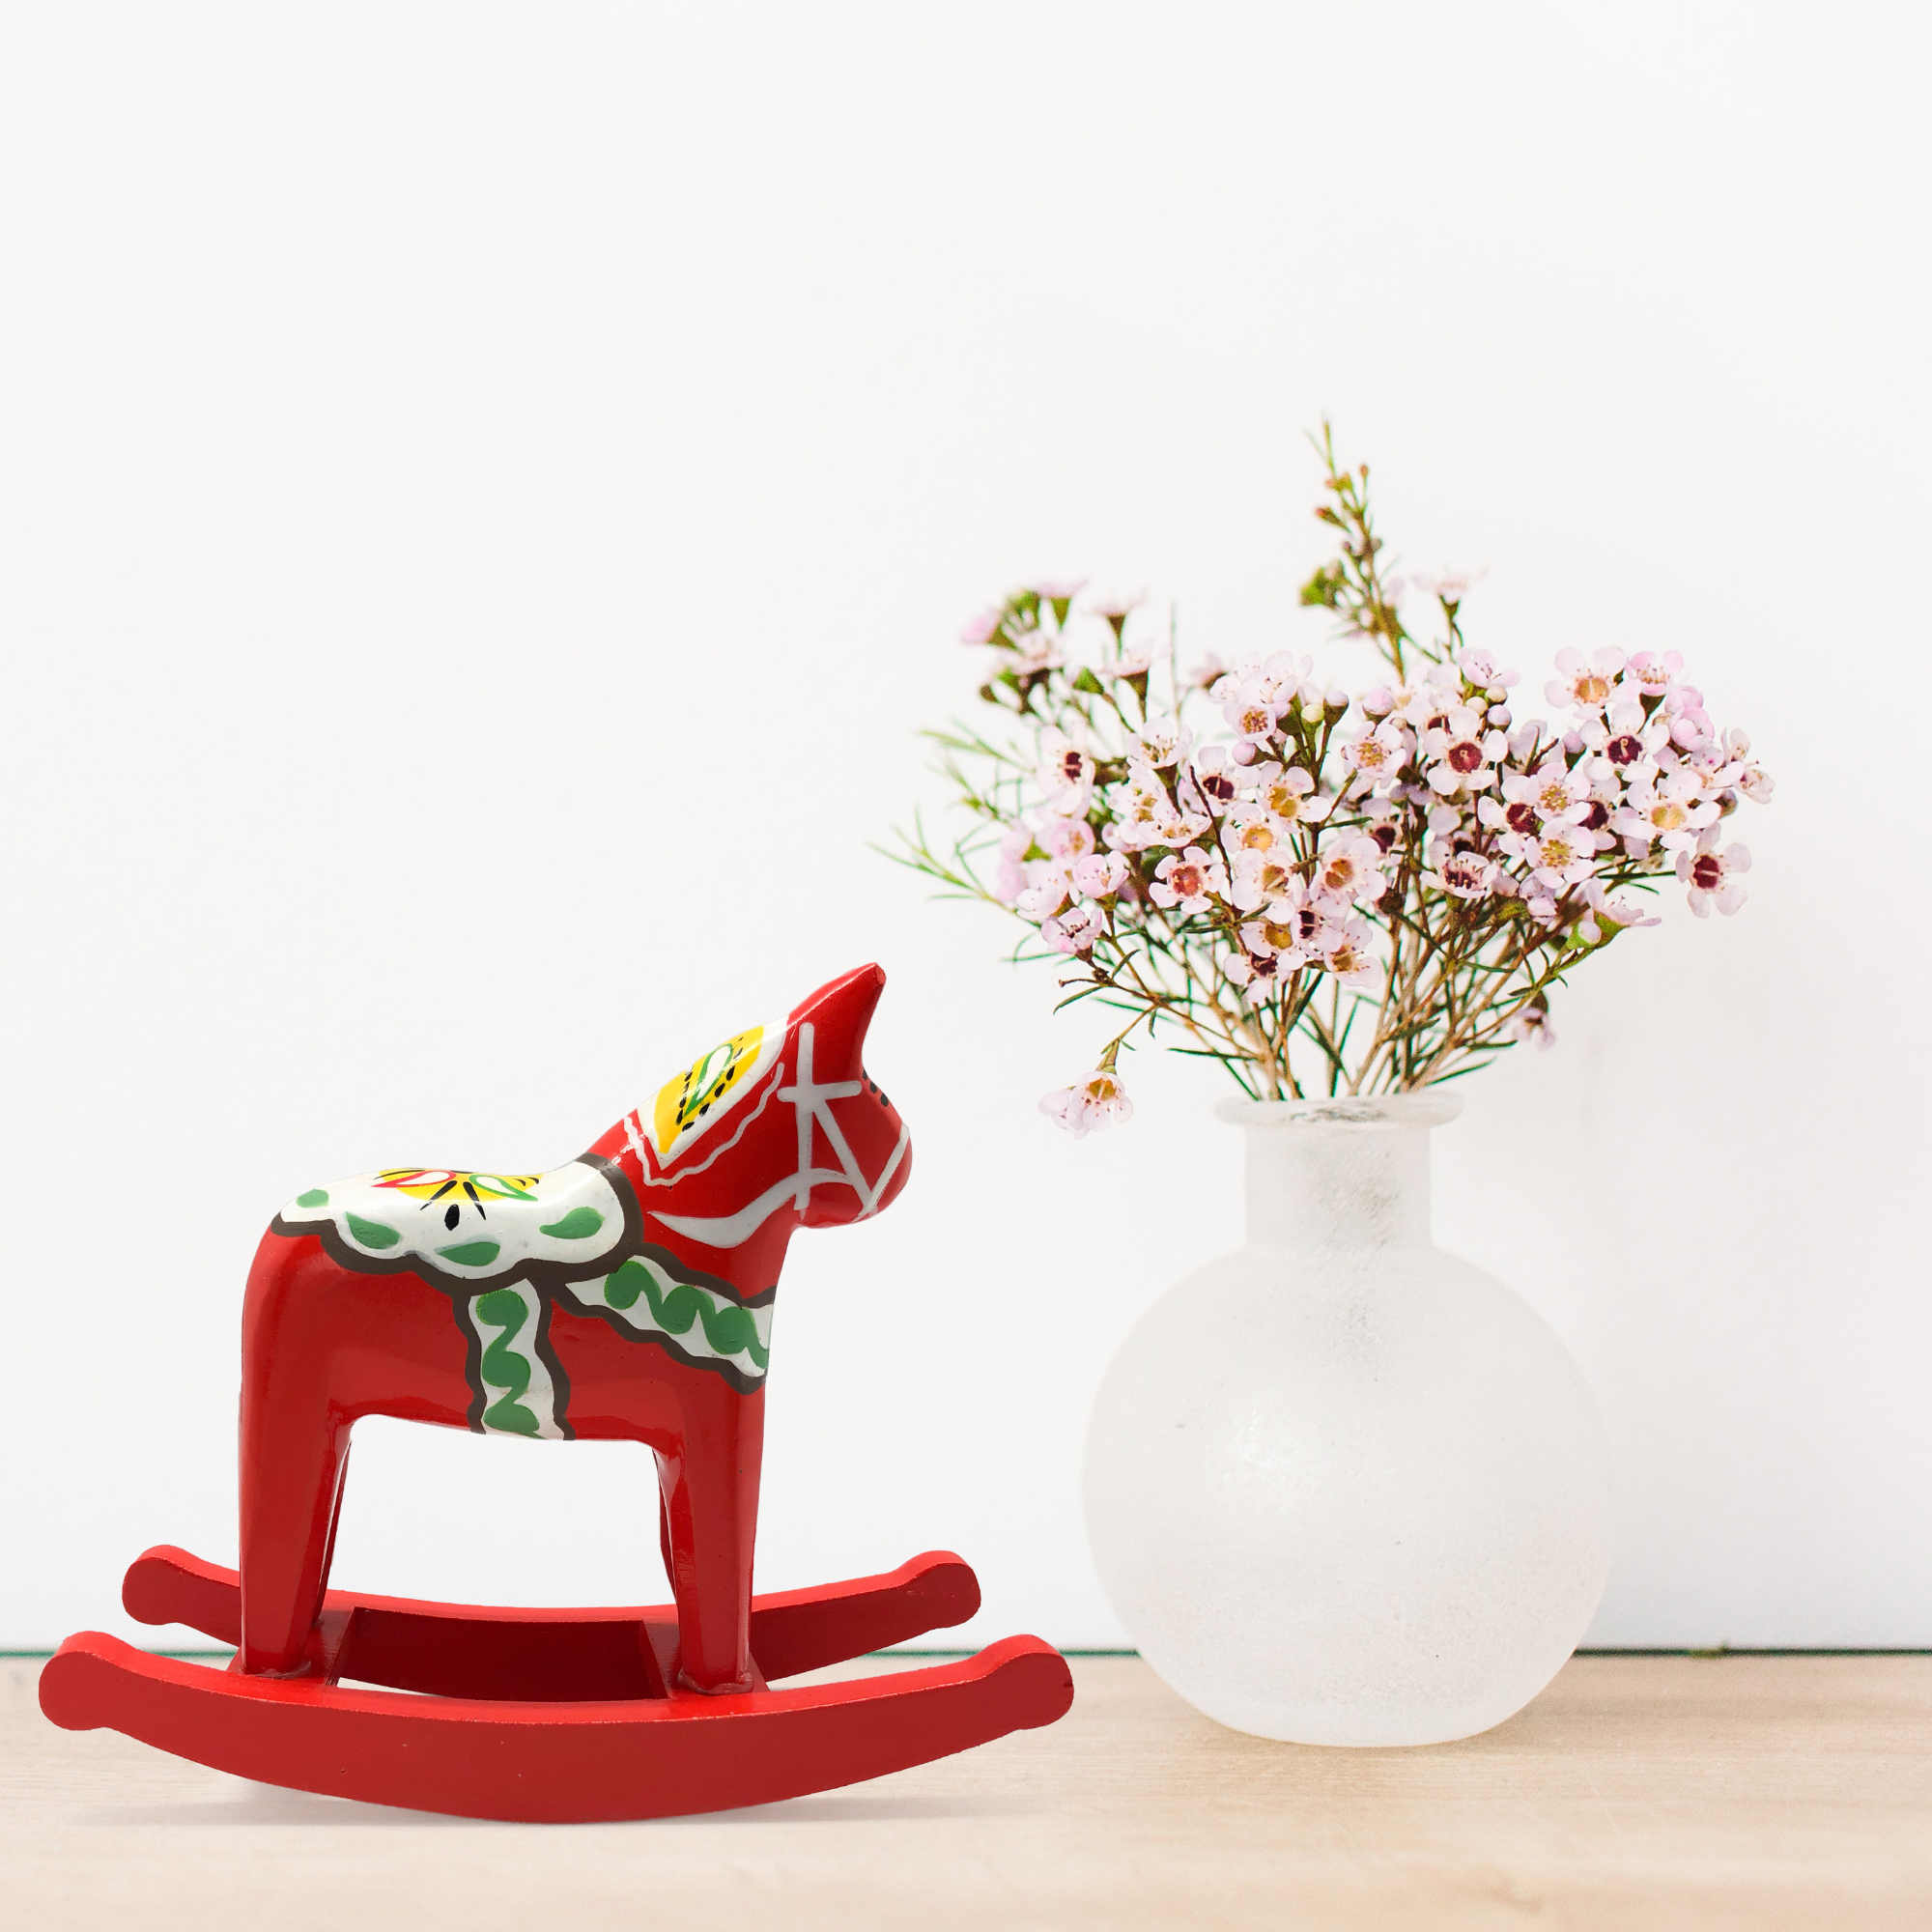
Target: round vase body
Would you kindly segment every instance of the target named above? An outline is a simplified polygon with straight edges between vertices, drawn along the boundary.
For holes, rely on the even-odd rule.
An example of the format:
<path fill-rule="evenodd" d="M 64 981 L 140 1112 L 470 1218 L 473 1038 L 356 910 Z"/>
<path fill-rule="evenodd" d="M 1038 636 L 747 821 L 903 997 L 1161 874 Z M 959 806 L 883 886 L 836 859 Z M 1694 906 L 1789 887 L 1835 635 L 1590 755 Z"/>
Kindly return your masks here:
<path fill-rule="evenodd" d="M 1086 1448 L 1085 1509 L 1094 1555 L 1109 1598 L 1143 1657 L 1173 1689 L 1218 1722 L 1272 1739 L 1334 1746 L 1424 1745 L 1474 1735 L 1511 1717 L 1549 1682 L 1583 1634 L 1607 1578 L 1611 1519 L 1606 1444 L 1589 1387 L 1554 1334 L 1519 1297 L 1482 1270 L 1435 1248 L 1429 1233 L 1429 1129 L 1461 1110 L 1457 1098 L 1424 1094 L 1350 1101 L 1223 1103 L 1218 1112 L 1247 1128 L 1248 1242 L 1186 1278 L 1142 1319 L 1108 1368 Z"/>

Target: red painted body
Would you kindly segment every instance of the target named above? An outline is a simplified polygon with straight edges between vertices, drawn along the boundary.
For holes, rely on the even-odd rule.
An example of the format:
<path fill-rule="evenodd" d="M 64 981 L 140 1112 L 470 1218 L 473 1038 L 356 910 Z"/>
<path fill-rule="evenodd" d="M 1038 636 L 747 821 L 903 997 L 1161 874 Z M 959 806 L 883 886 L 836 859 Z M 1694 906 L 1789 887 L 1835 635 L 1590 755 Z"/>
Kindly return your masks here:
<path fill-rule="evenodd" d="M 242 1415 L 242 1646 L 245 1669 L 273 1674 L 298 1670 L 326 1583 L 354 1423 L 373 1413 L 465 1428 L 471 1396 L 464 1375 L 465 1347 L 444 1294 L 411 1276 L 357 1276 L 336 1266 L 314 1236 L 292 1240 L 266 1236 L 250 1275 L 243 1333 L 244 1386 Z M 764 1392 L 741 1394 L 720 1377 L 560 1307 L 551 1317 L 551 1341 L 571 1380 L 571 1421 L 577 1436 L 645 1442 L 657 1453 L 672 1585 L 680 1607 L 684 1677 L 695 1689 L 726 1690 L 751 1685 L 748 1622 L 763 1437 Z"/>
<path fill-rule="evenodd" d="M 645 1442 L 658 1460 L 662 1533 L 675 1611 L 498 1612 L 326 1593 L 354 1424 L 373 1413 L 464 1429 L 481 1413 L 470 1342 L 456 1311 L 486 1284 L 453 1282 L 430 1259 L 374 1257 L 277 1217 L 251 1267 L 243 1315 L 240 1576 L 160 1549 L 128 1572 L 127 1607 L 149 1621 L 185 1621 L 240 1645 L 226 1677 L 154 1659 L 94 1633 L 72 1637 L 43 1674 L 43 1708 L 72 1728 L 107 1723 L 187 1756 L 273 1781 L 490 1817 L 636 1817 L 751 1802 L 866 1777 L 1060 1716 L 1072 1696 L 1063 1661 L 1037 1639 L 1013 1639 L 964 1665 L 806 1692 L 771 1692 L 766 1681 L 972 1615 L 979 1589 L 957 1558 L 923 1558 L 895 1575 L 753 1605 L 753 1570 L 763 1436 L 763 1381 L 573 1302 L 570 1287 L 635 1255 L 705 1291 L 731 1319 L 771 1299 L 793 1234 L 869 1217 L 896 1198 L 911 1169 L 904 1125 L 863 1067 L 863 1043 L 885 976 L 868 965 L 818 990 L 788 1015 L 781 1049 L 694 1138 L 660 1142 L 634 1114 L 608 1130 L 582 1158 L 602 1170 L 625 1213 L 623 1241 L 582 1268 L 539 1261 L 502 1277 L 543 1296 L 539 1321 L 552 1382 L 567 1396 L 566 1435 Z M 471 1769 L 484 1726 L 490 1762 L 547 1779 L 544 1791 L 481 1786 Z M 340 1675 L 430 1695 L 337 1690 Z M 734 1721 L 694 1732 L 686 1721 L 706 1714 Z"/>
<path fill-rule="evenodd" d="M 241 1472 L 243 1669 L 278 1675 L 298 1670 L 323 1596 L 354 1423 L 372 1413 L 467 1428 L 472 1398 L 449 1293 L 409 1271 L 373 1273 L 340 1265 L 317 1236 L 267 1234 L 251 1269 L 244 1311 Z M 776 1287 L 789 1241 L 799 1228 L 837 1226 L 889 1206 L 911 1172 L 901 1121 L 863 1069 L 864 1037 L 885 980 L 878 967 L 864 967 L 813 994 L 789 1015 L 786 1045 L 770 1076 L 774 1097 L 743 1122 L 724 1151 L 700 1139 L 694 1173 L 659 1172 L 619 1122 L 588 1151 L 616 1167 L 641 1206 L 645 1237 L 750 1300 Z M 570 1384 L 570 1426 L 577 1436 L 644 1442 L 658 1457 L 668 1561 L 679 1608 L 682 1681 L 702 1691 L 751 1688 L 748 1622 L 763 1437 L 763 1389 L 743 1394 L 722 1376 L 558 1303 L 552 1308 L 549 1339 Z M 661 1219 L 731 1216 L 802 1171 L 811 1178 L 803 1202 L 787 1197 L 734 1247 L 707 1247 Z M 782 1101 L 810 1028 L 809 1078 L 833 1092 L 819 1115 Z M 828 1113 L 861 1176 L 877 1179 L 898 1155 L 878 1200 L 867 1205 L 827 1138 Z"/>

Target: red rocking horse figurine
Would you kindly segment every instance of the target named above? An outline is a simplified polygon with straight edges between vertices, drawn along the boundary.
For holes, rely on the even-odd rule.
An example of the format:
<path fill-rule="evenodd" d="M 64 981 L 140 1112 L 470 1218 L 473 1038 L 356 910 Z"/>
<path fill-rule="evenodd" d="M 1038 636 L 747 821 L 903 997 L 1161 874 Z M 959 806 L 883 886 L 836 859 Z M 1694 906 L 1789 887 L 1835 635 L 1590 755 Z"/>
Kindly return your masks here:
<path fill-rule="evenodd" d="M 907 1130 L 863 1066 L 862 1046 L 885 976 L 867 965 L 816 991 L 780 1024 L 740 1032 L 665 1086 L 649 1114 L 629 1114 L 579 1159 L 546 1175 L 394 1168 L 305 1191 L 274 1217 L 250 1272 L 243 1320 L 239 1574 L 162 1546 L 134 1562 L 123 1587 L 127 1611 L 145 1623 L 182 1622 L 239 1648 L 227 1673 L 155 1656 L 95 1632 L 71 1636 L 42 1674 L 42 1708 L 67 1728 L 112 1727 L 177 1754 L 270 1783 L 463 1815 L 532 1821 L 637 1818 L 751 1804 L 871 1777 L 1058 1719 L 1072 1701 L 1065 1662 L 1037 1638 L 1011 1637 L 958 1664 L 777 1691 L 768 1683 L 965 1620 L 980 1605 L 974 1573 L 954 1555 L 929 1552 L 889 1575 L 778 1596 L 752 1595 L 766 1374 L 777 1281 L 793 1232 L 868 1219 L 897 1197 L 911 1168 Z M 675 1606 L 572 1610 L 495 1609 L 328 1592 L 327 1574 L 354 1423 L 370 1413 L 543 1438 L 615 1438 L 648 1443 L 659 1465 L 661 1533 Z"/>

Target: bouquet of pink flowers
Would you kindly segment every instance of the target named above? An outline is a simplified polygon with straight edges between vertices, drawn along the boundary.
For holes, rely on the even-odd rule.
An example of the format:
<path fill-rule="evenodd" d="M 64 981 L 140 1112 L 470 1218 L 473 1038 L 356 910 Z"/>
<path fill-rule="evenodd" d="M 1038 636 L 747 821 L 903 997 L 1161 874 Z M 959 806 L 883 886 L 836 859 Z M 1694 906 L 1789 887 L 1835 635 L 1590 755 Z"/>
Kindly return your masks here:
<path fill-rule="evenodd" d="M 1128 1015 L 1087 1078 L 1046 1095 L 1040 1107 L 1076 1135 L 1131 1114 L 1116 1059 L 1137 1029 L 1172 1028 L 1177 1049 L 1219 1060 L 1250 1098 L 1400 1092 L 1451 1080 L 1523 1038 L 1549 1044 L 1549 989 L 1631 927 L 1657 923 L 1640 896 L 1674 875 L 1696 916 L 1740 908 L 1750 854 L 1726 835 L 1741 800 L 1767 801 L 1774 787 L 1742 730 L 1718 728 L 1677 653 L 1560 650 L 1543 693 L 1555 719 L 1518 716 L 1517 676 L 1462 636 L 1463 579 L 1423 583 L 1440 623 L 1434 642 L 1412 637 L 1398 611 L 1405 586 L 1384 578 L 1366 491 L 1368 469 L 1340 469 L 1324 428 L 1325 497 L 1315 514 L 1339 533 L 1338 550 L 1300 591 L 1379 653 L 1388 674 L 1355 696 L 1315 678 L 1311 659 L 1283 652 L 1180 669 L 1175 641 L 1139 629 L 1136 600 L 1082 600 L 1080 584 L 1040 583 L 1015 592 L 964 634 L 993 659 L 980 696 L 1009 721 L 998 736 L 961 726 L 931 733 L 974 827 L 942 855 L 919 828 L 898 856 L 955 894 L 1001 905 L 1028 926 L 1014 955 L 1060 961 L 1065 1005 L 1093 999 Z"/>

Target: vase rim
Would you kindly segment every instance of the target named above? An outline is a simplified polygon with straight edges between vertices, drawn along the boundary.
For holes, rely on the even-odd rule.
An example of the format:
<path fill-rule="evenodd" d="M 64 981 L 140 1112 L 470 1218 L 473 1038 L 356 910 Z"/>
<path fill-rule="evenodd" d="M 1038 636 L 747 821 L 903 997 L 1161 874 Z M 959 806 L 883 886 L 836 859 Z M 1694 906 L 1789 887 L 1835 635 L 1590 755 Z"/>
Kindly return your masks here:
<path fill-rule="evenodd" d="M 1215 1103 L 1215 1115 L 1222 1121 L 1247 1128 L 1320 1127 L 1364 1129 L 1431 1127 L 1452 1121 L 1462 1113 L 1464 1099 L 1460 1094 L 1430 1091 L 1352 1096 L 1317 1096 L 1270 1101 L 1225 1098 Z"/>

